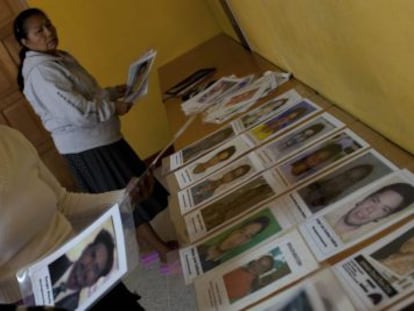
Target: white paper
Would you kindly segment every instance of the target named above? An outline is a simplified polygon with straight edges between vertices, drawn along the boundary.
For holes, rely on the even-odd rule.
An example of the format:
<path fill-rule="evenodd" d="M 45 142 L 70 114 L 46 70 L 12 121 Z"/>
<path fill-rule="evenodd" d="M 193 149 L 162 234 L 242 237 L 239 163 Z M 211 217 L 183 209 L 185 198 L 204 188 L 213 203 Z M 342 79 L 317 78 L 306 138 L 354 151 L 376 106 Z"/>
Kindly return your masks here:
<path fill-rule="evenodd" d="M 227 142 L 178 170 L 173 174 L 181 190 L 209 175 L 233 161 L 253 148 L 253 146 L 250 140 L 242 134 Z"/>
<path fill-rule="evenodd" d="M 119 208 L 116 204 L 102 215 L 82 232 L 49 255 L 27 268 L 30 276 L 36 305 L 54 305 L 54 299 L 52 289 L 51 276 L 52 271 L 49 270 L 49 266 L 56 260 L 65 255 L 76 260 L 80 255 L 82 251 L 96 236 L 100 231 L 104 230 L 110 233 L 114 240 L 115 247 L 114 262 L 111 271 L 105 277 L 101 277 L 97 283 L 88 288 L 84 288 L 81 292 L 79 303 L 76 310 L 84 310 L 94 302 L 118 281 L 127 272 L 125 244 Z"/>
<path fill-rule="evenodd" d="M 222 266 L 213 273 L 208 273 L 197 278 L 194 283 L 197 296 L 198 307 L 200 311 L 209 310 L 239 310 L 270 294 L 280 288 L 289 284 L 310 273 L 315 270 L 318 266 L 306 245 L 300 235 L 297 231 L 293 231 L 284 235 L 280 238 L 272 241 L 255 249 L 241 258 L 236 258 Z M 261 268 L 257 268 L 256 273 L 252 273 L 253 266 L 259 264 Z"/>
<path fill-rule="evenodd" d="M 295 89 L 292 89 L 276 97 L 269 100 L 257 108 L 250 111 L 241 116 L 232 122 L 232 124 L 238 134 L 252 127 L 257 124 L 261 123 L 266 120 L 271 118 L 275 114 L 279 113 L 291 105 L 297 102 L 302 98 L 299 94 Z"/>
<path fill-rule="evenodd" d="M 332 271 L 328 268 L 319 271 L 297 284 L 252 307 L 247 309 L 249 311 L 308 311 L 354 311 L 356 310 Z"/>
<path fill-rule="evenodd" d="M 256 144 L 260 144 L 267 140 L 272 139 L 280 135 L 299 123 L 321 111 L 322 108 L 307 99 L 303 99 L 303 100 L 299 102 L 294 104 L 288 108 L 275 115 L 271 118 L 255 126 L 247 132 L 247 133 Z"/>
<path fill-rule="evenodd" d="M 244 217 L 203 240 L 187 247 L 180 249 L 180 254 L 181 264 L 185 281 L 188 285 L 195 278 L 204 273 L 210 273 L 229 260 L 237 256 L 242 256 L 251 249 L 261 244 L 282 234 L 285 230 L 290 228 L 292 225 L 286 218 L 276 203 L 272 202 L 265 205 L 256 211 Z"/>
<path fill-rule="evenodd" d="M 328 113 L 324 113 L 312 119 L 293 129 L 287 133 L 263 145 L 256 151 L 265 161 L 267 167 L 274 165 L 282 161 L 308 147 L 318 141 L 322 140 L 336 131 L 344 127 L 345 125 Z"/>
<path fill-rule="evenodd" d="M 409 293 L 413 294 L 414 290 L 414 266 L 412 245 L 414 240 L 414 219 L 410 222 L 353 255 L 341 261 L 334 266 L 334 271 L 343 284 L 348 293 L 356 305 L 365 310 L 382 310 L 385 306 L 389 306 Z"/>
<path fill-rule="evenodd" d="M 251 180 L 239 186 L 223 196 L 213 201 L 206 205 L 184 215 L 184 219 L 188 236 L 192 242 L 203 237 L 210 232 L 227 224 L 234 219 L 242 216 L 248 212 L 281 194 L 287 188 L 272 171 L 266 171 Z"/>
<path fill-rule="evenodd" d="M 129 66 L 128 74 L 127 87 L 124 97 L 124 102 L 135 102 L 140 98 L 146 95 L 148 91 L 148 81 L 149 73 L 151 69 L 157 53 L 155 50 L 149 50 L 141 57 Z"/>
<path fill-rule="evenodd" d="M 182 214 L 186 213 L 203 205 L 215 199 L 240 184 L 251 178 L 255 175 L 264 170 L 264 166 L 260 160 L 256 155 L 254 151 L 251 152 L 220 169 L 206 178 L 203 179 L 180 191 L 176 194 L 177 196 L 180 208 Z"/>
<path fill-rule="evenodd" d="M 341 132 L 327 138 L 303 150 L 302 151 L 281 164 L 277 165 L 277 169 L 286 182 L 292 185 L 305 181 L 340 162 L 348 159 L 369 146 L 364 140 L 348 129 L 341 131 Z"/>
<path fill-rule="evenodd" d="M 414 180 L 411 175 L 402 170 L 387 175 L 356 191 L 348 197 L 332 205 L 321 213 L 310 218 L 299 227 L 318 260 L 323 260 L 340 252 L 364 240 L 385 229 L 389 226 L 414 213 L 414 199 L 411 197 L 414 192 Z M 384 191 L 382 189 L 387 186 L 403 188 L 403 190 L 395 189 Z M 398 206 L 403 209 L 398 211 Z M 401 187 L 397 184 L 403 184 Z"/>

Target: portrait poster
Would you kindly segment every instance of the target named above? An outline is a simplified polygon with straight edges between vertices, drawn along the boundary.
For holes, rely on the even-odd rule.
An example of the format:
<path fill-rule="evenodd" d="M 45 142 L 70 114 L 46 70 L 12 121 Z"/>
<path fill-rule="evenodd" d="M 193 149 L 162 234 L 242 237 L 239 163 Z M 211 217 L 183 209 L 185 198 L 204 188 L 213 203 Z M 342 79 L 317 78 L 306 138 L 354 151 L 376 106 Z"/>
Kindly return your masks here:
<path fill-rule="evenodd" d="M 189 145 L 167 157 L 163 161 L 163 173 L 164 175 L 181 167 L 187 164 L 191 161 L 217 147 L 227 141 L 235 137 L 236 135 L 232 125 L 228 125 L 223 127 L 204 137 Z"/>
<path fill-rule="evenodd" d="M 399 170 L 399 168 L 376 151 L 372 149 L 368 149 L 367 151 L 335 167 L 325 174 L 319 175 L 314 179 L 302 186 L 301 186 L 290 193 L 296 205 L 289 210 L 298 222 L 310 217 L 343 198 L 351 194 L 355 191 L 392 172 Z"/>
<path fill-rule="evenodd" d="M 287 289 L 246 310 L 250 311 L 356 311 L 356 310 L 337 278 L 330 268 L 326 268 L 316 272 L 312 275 L 307 277 L 303 280 Z"/>
<path fill-rule="evenodd" d="M 261 244 L 280 235 L 287 229 L 291 227 L 291 223 L 286 218 L 277 208 L 273 202 L 264 205 L 261 209 L 244 217 L 225 228 L 209 236 L 205 239 L 189 246 L 180 249 L 180 259 L 184 277 L 186 284 L 191 283 L 193 279 L 204 273 L 209 273 L 229 260 L 247 252 Z"/>
<path fill-rule="evenodd" d="M 250 150 L 254 147 L 251 141 L 245 136 L 242 134 L 237 136 L 233 139 L 223 144 L 217 148 L 196 159 L 173 173 L 174 176 L 180 189 L 182 189 L 191 185 L 225 166 Z"/>
<path fill-rule="evenodd" d="M 144 55 L 134 62 L 129 66 L 127 84 L 126 82 L 127 88 L 124 97 L 124 102 L 134 102 L 140 98 L 146 95 L 148 90 L 148 79 L 149 73 L 154 62 L 157 52 L 154 50 L 148 50 Z"/>
<path fill-rule="evenodd" d="M 327 138 L 303 150 L 299 153 L 278 165 L 276 168 L 280 173 L 285 181 L 291 185 L 292 185 L 302 182 L 331 167 L 353 156 L 358 152 L 370 146 L 363 140 L 347 128 L 341 132 Z"/>
<path fill-rule="evenodd" d="M 213 123 L 221 123 L 245 111 L 255 104 L 258 99 L 265 96 L 279 85 L 289 80 L 290 74 L 286 73 L 278 73 L 266 72 L 259 78 L 253 81 L 249 84 L 235 92 L 234 91 L 224 97 L 214 105 L 209 108 L 204 112 L 203 121 Z"/>
<path fill-rule="evenodd" d="M 258 107 L 246 113 L 232 122 L 232 124 L 235 129 L 236 133 L 240 133 L 270 118 L 274 115 L 289 107 L 295 103 L 301 100 L 302 97 L 300 95 L 295 89 L 292 89 L 276 97 L 269 100 Z"/>
<path fill-rule="evenodd" d="M 387 175 L 379 179 L 356 191 L 351 195 L 344 199 L 333 204 L 321 213 L 310 218 L 300 225 L 300 229 L 319 261 L 334 255 L 366 239 L 411 215 L 414 211 L 414 179 L 412 175 L 405 170 L 400 170 Z"/>
<path fill-rule="evenodd" d="M 267 166 L 271 166 L 281 162 L 291 156 L 314 143 L 325 138 L 336 131 L 345 127 L 344 123 L 343 123 L 328 113 L 322 113 L 322 114 L 312 119 L 293 129 L 286 134 L 277 138 L 276 139 L 261 146 L 256 152 L 260 154 Z"/>
<path fill-rule="evenodd" d="M 414 288 L 414 220 L 412 217 L 409 222 L 363 249 L 338 263 L 333 267 L 335 272 L 343 284 L 348 294 L 357 306 L 362 310 L 378 310 L 395 303 L 409 293 L 413 294 Z"/>
<path fill-rule="evenodd" d="M 217 103 L 217 102 L 227 94 L 231 93 L 250 84 L 254 78 L 254 75 L 250 75 L 240 78 L 236 78 L 235 76 L 223 77 L 218 80 L 205 90 L 192 97 L 180 105 L 184 113 L 187 115 L 194 113 L 198 113 Z"/>
<path fill-rule="evenodd" d="M 85 310 L 110 289 L 127 271 L 127 267 L 124 234 L 118 205 L 114 205 L 85 229 L 73 238 L 53 252 L 32 265 L 17 273 L 20 275 L 29 275 L 34 298 L 36 305 L 53 305 L 75 310 Z M 81 289 L 73 290 L 62 284 L 72 283 L 76 280 L 79 288 L 81 281 L 84 281 L 88 272 L 77 263 L 85 260 L 86 256 L 90 256 L 91 249 L 99 251 L 100 259 L 96 266 L 103 270 L 94 273 L 101 274 L 93 285 L 83 285 Z M 98 249 L 96 243 L 101 243 L 102 247 Z M 80 277 L 82 272 L 86 276 Z"/>
<path fill-rule="evenodd" d="M 218 268 L 213 272 L 202 275 L 194 280 L 194 285 L 196 292 L 198 308 L 200 311 L 209 310 L 241 310 L 276 291 L 307 275 L 317 269 L 318 265 L 299 233 L 294 230 L 257 248 L 240 257 L 234 258 Z"/>
<path fill-rule="evenodd" d="M 238 185 L 250 179 L 260 172 L 264 170 L 264 166 L 260 160 L 256 155 L 254 151 L 251 152 L 232 162 L 205 178 L 178 192 L 177 197 L 181 213 L 184 214 L 205 204 L 213 200 L 227 192 Z"/>
<path fill-rule="evenodd" d="M 287 109 L 282 111 L 271 118 L 255 126 L 246 132 L 257 145 L 261 145 L 264 141 L 272 139 L 276 137 L 290 129 L 299 123 L 321 111 L 322 109 L 321 107 L 313 103 L 307 99 L 302 99 L 302 101 L 294 104 Z"/>
<path fill-rule="evenodd" d="M 271 171 L 266 171 L 254 178 L 235 188 L 230 191 L 223 196 L 199 208 L 184 215 L 184 219 L 186 226 L 186 230 L 190 241 L 192 242 L 203 237 L 212 231 L 226 225 L 231 221 L 256 208 L 267 201 L 279 195 L 286 189 L 279 179 L 278 176 Z"/>

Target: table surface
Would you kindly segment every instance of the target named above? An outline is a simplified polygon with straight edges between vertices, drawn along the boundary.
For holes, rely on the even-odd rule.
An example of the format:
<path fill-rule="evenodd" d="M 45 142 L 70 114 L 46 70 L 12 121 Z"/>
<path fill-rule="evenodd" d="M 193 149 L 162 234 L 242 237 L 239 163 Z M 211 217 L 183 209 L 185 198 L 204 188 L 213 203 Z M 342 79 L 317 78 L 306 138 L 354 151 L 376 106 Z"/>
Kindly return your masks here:
<path fill-rule="evenodd" d="M 254 73 L 260 76 L 265 70 L 283 71 L 260 56 L 246 50 L 238 43 L 224 34 L 220 34 L 159 68 L 160 87 L 162 93 L 192 73 L 201 68 L 216 67 L 218 71 L 210 79 L 216 79 L 233 74 L 239 77 Z M 322 97 L 313 90 L 296 79 L 294 78 L 279 87 L 257 103 L 251 109 L 274 97 L 294 88 L 304 97 L 308 98 L 314 102 L 346 124 L 346 126 L 363 138 L 377 151 L 401 168 L 406 168 L 413 172 L 414 166 L 414 157 L 343 110 Z M 177 151 L 224 125 L 219 125 L 203 123 L 199 115 L 175 142 L 174 146 Z M 165 99 L 165 107 L 172 133 L 176 133 L 188 119 L 181 110 L 181 100 L 177 98 Z M 186 243 L 183 219 L 178 207 L 170 207 L 170 214 L 181 242 Z M 376 236 L 329 259 L 327 263 L 332 264 L 379 238 Z M 408 219 L 380 233 L 384 235 L 410 219 Z"/>

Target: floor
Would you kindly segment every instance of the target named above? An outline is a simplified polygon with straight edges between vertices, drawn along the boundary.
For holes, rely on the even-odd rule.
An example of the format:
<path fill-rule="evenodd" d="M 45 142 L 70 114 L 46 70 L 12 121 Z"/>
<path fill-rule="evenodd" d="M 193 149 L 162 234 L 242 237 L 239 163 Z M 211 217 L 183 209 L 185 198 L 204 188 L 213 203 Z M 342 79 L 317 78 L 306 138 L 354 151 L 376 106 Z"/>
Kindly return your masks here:
<path fill-rule="evenodd" d="M 194 289 L 192 285 L 185 285 L 179 264 L 178 253 L 172 253 L 169 262 L 175 262 L 174 269 L 170 269 L 167 273 L 161 268 L 158 260 L 148 264 L 140 263 L 135 270 L 123 280 L 130 290 L 137 292 L 141 296 L 140 303 L 147 311 L 190 311 L 197 310 L 197 306 L 196 302 Z M 169 217 L 168 209 L 159 214 L 151 223 L 154 228 L 164 240 L 171 240 L 175 235 L 174 229 Z M 159 173 L 156 170 L 155 177 Z"/>

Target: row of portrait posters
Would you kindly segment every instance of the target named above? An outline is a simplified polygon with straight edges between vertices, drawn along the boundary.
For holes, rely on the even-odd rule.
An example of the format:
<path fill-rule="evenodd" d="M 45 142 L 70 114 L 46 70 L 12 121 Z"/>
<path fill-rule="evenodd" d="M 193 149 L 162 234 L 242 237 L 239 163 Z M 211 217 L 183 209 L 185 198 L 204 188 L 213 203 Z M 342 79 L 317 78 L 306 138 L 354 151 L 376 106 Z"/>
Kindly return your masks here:
<path fill-rule="evenodd" d="M 189 244 L 180 249 L 180 259 L 185 283 L 195 285 L 199 310 L 236 310 L 249 307 L 261 306 L 256 310 L 295 310 L 296 303 L 306 303 L 310 310 L 334 310 L 338 307 L 327 307 L 327 301 L 342 303 L 363 310 L 375 310 L 376 304 L 368 304 L 348 290 L 337 292 L 322 289 L 332 283 L 330 288 L 348 288 L 345 274 L 333 267 L 313 278 L 303 278 L 322 267 L 327 260 L 369 239 L 378 239 L 380 233 L 414 214 L 414 178 L 412 173 L 397 166 L 383 156 L 335 117 L 308 99 L 302 97 L 294 90 L 290 90 L 242 116 L 187 148 L 198 151 L 185 158 L 185 148 L 168 158 L 167 179 L 173 190 L 170 203 L 181 211 Z M 260 263 L 265 253 L 276 263 L 278 273 L 261 273 L 260 278 L 249 275 L 249 264 Z M 209 138 L 217 138 L 222 130 L 230 133 L 225 139 L 209 144 Z M 389 301 L 396 301 L 414 289 L 407 287 L 407 291 L 401 290 Z M 302 277 L 304 282 L 289 291 L 280 291 Z M 269 296 L 276 293 L 274 303 L 276 307 L 272 308 Z M 380 306 L 388 305 L 388 300 L 384 298 Z M 368 262 L 374 266 L 372 257 Z M 227 156 L 217 156 L 227 152 Z"/>

